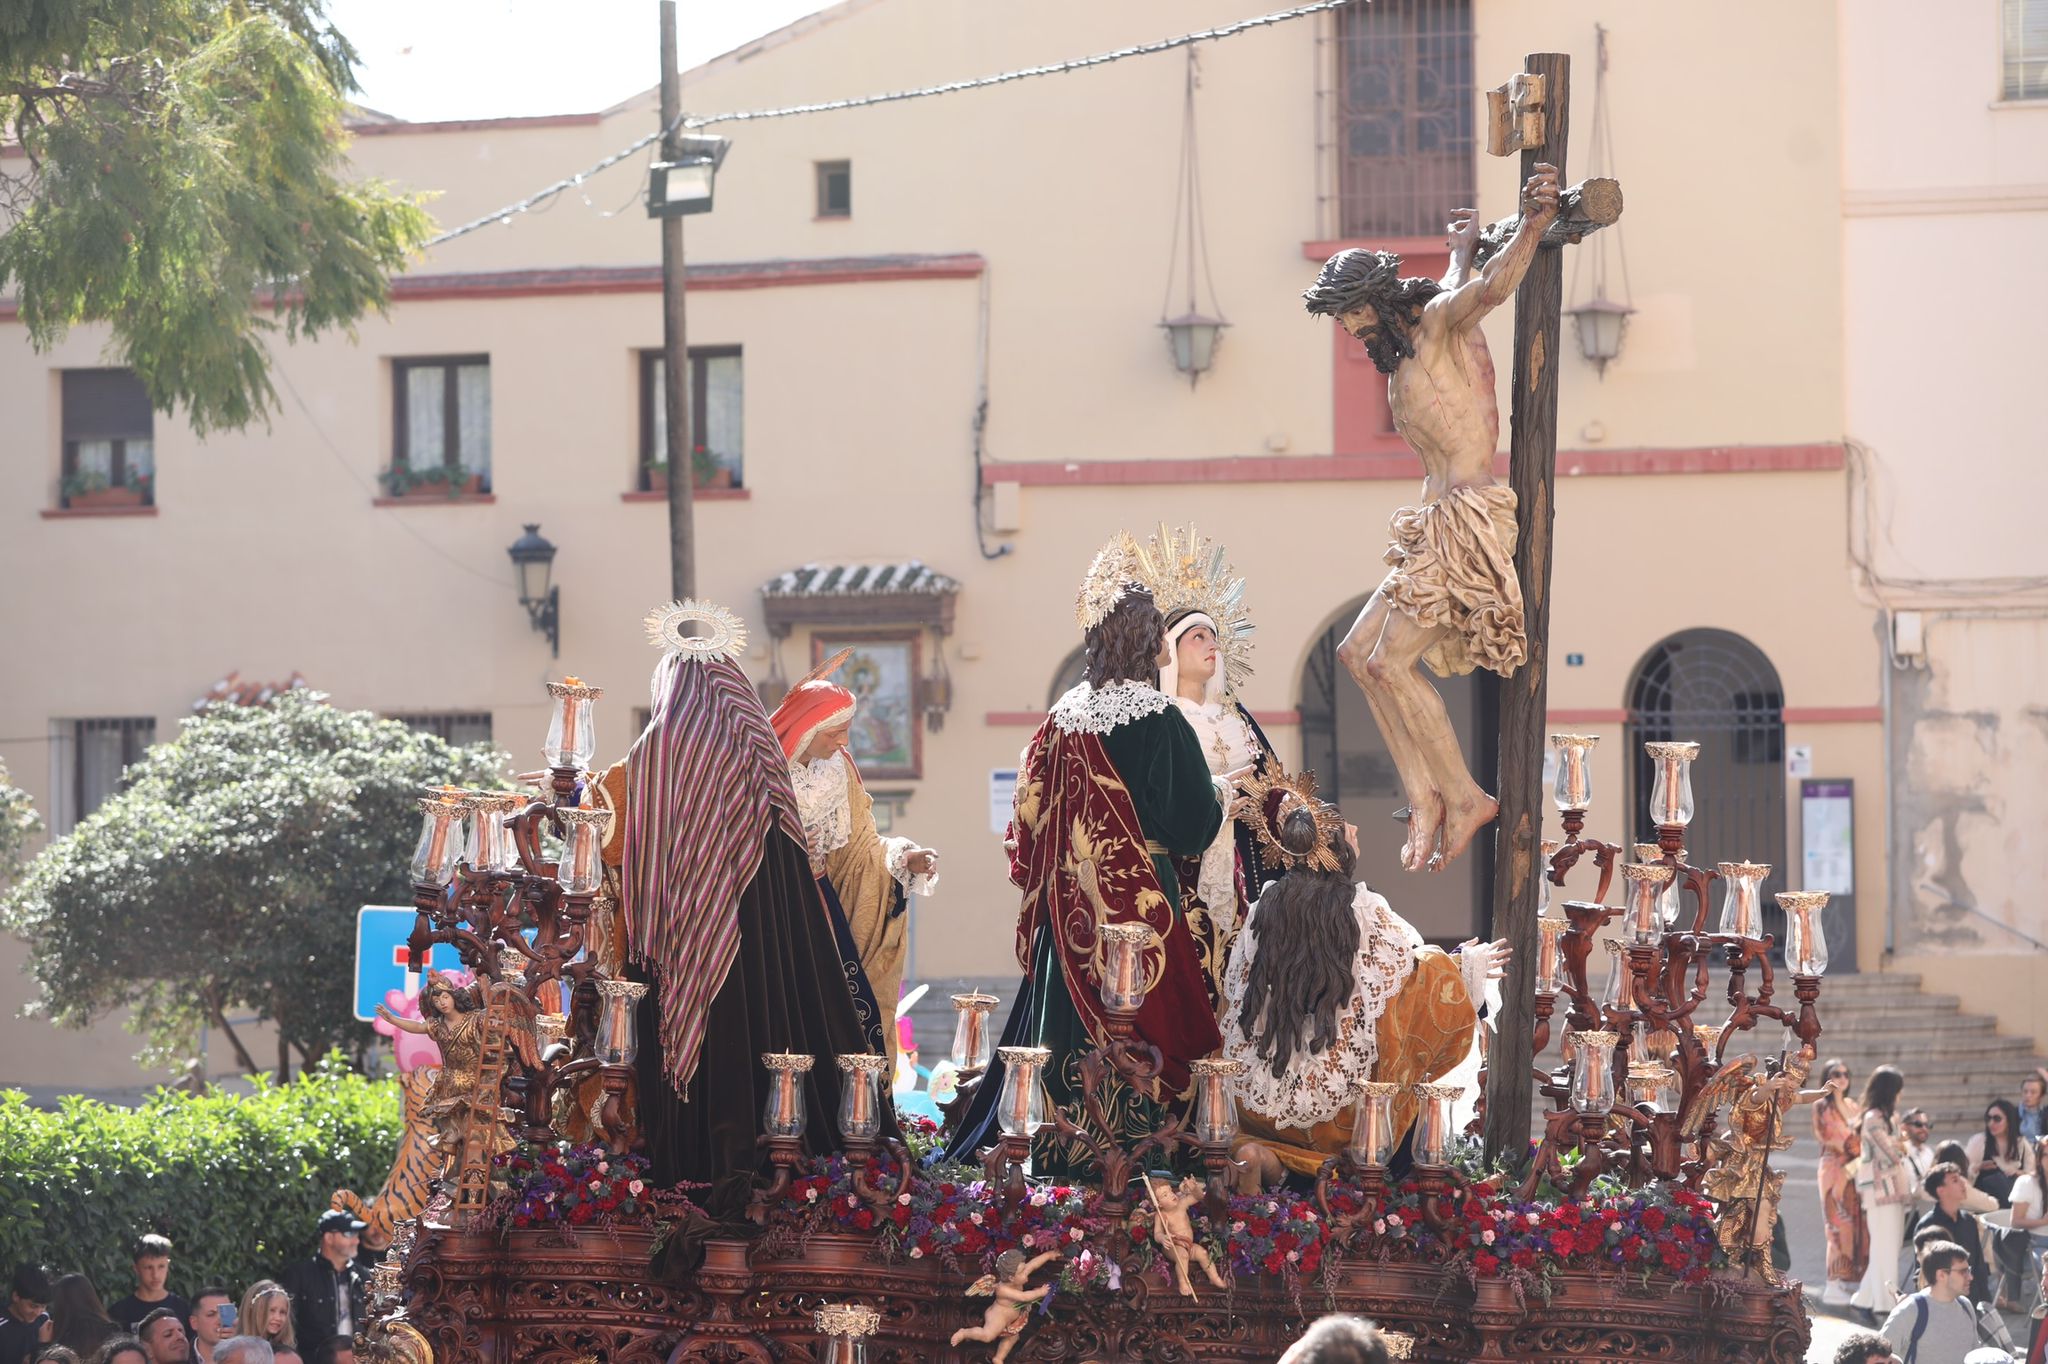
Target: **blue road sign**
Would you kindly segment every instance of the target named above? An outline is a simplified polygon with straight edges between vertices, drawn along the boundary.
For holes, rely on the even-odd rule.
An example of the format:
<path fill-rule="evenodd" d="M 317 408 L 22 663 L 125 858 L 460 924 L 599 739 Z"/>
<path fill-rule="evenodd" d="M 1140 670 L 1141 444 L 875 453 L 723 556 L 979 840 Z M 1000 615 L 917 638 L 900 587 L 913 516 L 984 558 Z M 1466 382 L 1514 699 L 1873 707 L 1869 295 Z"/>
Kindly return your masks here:
<path fill-rule="evenodd" d="M 406 944 L 417 918 L 414 907 L 363 906 L 359 911 L 356 941 L 354 1012 L 357 1019 L 370 1022 L 389 991 L 407 992 Z M 422 965 L 454 970 L 462 965 L 453 945 L 437 944 L 430 948 Z"/>

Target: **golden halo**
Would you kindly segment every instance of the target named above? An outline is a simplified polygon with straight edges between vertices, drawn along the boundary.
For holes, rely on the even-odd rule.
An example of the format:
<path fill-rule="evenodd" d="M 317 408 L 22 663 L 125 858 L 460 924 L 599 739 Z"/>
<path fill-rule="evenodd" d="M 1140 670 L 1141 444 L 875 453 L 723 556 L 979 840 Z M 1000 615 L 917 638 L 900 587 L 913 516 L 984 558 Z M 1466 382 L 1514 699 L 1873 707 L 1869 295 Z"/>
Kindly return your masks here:
<path fill-rule="evenodd" d="M 1136 550 L 1139 579 L 1151 591 L 1160 610 L 1170 620 L 1196 612 L 1207 616 L 1214 626 L 1223 668 L 1223 695 L 1233 699 L 1253 673 L 1249 658 L 1254 627 L 1244 603 L 1245 579 L 1235 573 L 1222 545 L 1201 534 L 1192 524 L 1177 528 L 1163 522 L 1146 545 Z"/>
<path fill-rule="evenodd" d="M 746 647 L 747 633 L 743 621 L 733 612 L 708 601 L 688 599 L 670 602 L 649 612 L 643 619 L 650 641 L 665 652 L 697 662 L 719 654 L 736 661 Z M 707 634 L 688 634 L 684 628 L 692 623 L 708 627 Z"/>
<path fill-rule="evenodd" d="M 1343 820 L 1334 807 L 1316 797 L 1316 776 L 1311 770 L 1289 775 L 1273 763 L 1268 773 L 1254 775 L 1238 783 L 1246 798 L 1244 813 L 1238 817 L 1248 822 L 1270 859 L 1291 870 L 1306 865 L 1315 871 L 1336 872 L 1341 865 L 1336 849 L 1345 837 Z M 1306 853 L 1292 852 L 1279 841 L 1277 825 L 1297 806 L 1310 810 L 1316 824 L 1316 840 Z M 1267 804 L 1277 794 L 1277 808 L 1269 820 Z"/>

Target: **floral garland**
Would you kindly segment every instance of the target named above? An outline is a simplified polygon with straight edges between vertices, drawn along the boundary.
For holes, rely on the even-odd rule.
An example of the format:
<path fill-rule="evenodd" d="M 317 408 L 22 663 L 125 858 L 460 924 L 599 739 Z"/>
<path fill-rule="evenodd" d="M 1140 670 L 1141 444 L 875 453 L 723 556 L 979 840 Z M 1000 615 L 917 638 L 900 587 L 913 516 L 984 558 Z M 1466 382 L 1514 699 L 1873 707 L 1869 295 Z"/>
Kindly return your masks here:
<path fill-rule="evenodd" d="M 1229 1277 L 1280 1277 L 1298 1296 L 1302 1282 L 1326 1273 L 1344 1253 L 1378 1260 L 1440 1262 L 1455 1275 L 1510 1279 L 1520 1292 L 1549 1293 L 1549 1279 L 1567 1269 L 1611 1269 L 1699 1284 L 1726 1262 L 1715 1239 L 1713 1202 L 1684 1188 L 1598 1193 L 1588 1198 L 1524 1201 L 1507 1195 L 1498 1175 L 1438 1201 L 1441 1229 L 1427 1222 L 1420 1189 L 1412 1180 L 1395 1186 L 1351 1250 L 1340 1244 L 1349 1227 L 1335 1229 L 1310 1197 L 1286 1191 L 1228 1199 L 1226 1219 L 1214 1222 L 1200 1207 L 1192 1211 L 1193 1224 Z M 1004 1209 L 1000 1192 L 968 1166 L 918 1171 L 892 1205 L 878 1210 L 854 1193 L 850 1169 L 836 1155 L 792 1182 L 782 1214 L 810 1229 L 876 1234 L 888 1258 L 935 1259 L 960 1273 L 988 1268 L 1001 1251 L 1061 1249 L 1068 1257 L 1057 1284 L 1060 1290 L 1117 1289 L 1127 1274 L 1168 1267 L 1151 1238 L 1151 1218 L 1142 1201 L 1120 1220 L 1102 1215 L 1100 1191 L 1081 1186 L 1035 1185 L 1013 1210 Z M 1363 1204 L 1357 1187 L 1335 1183 L 1328 1189 L 1332 1216 L 1349 1221 Z M 894 1181 L 894 1162 L 885 1158 L 875 1166 L 879 1183 Z M 1119 1261 L 1115 1248 L 1119 1229 L 1133 1252 Z"/>
<path fill-rule="evenodd" d="M 631 1223 L 649 1224 L 676 1219 L 696 1210 L 686 1191 L 691 1185 L 662 1190 L 649 1184 L 650 1161 L 638 1155 L 613 1153 L 596 1144 L 576 1146 L 563 1142 L 548 1146 L 524 1146 L 494 1157 L 498 1194 L 489 1208 L 488 1219 L 508 1228 L 608 1226 Z"/>

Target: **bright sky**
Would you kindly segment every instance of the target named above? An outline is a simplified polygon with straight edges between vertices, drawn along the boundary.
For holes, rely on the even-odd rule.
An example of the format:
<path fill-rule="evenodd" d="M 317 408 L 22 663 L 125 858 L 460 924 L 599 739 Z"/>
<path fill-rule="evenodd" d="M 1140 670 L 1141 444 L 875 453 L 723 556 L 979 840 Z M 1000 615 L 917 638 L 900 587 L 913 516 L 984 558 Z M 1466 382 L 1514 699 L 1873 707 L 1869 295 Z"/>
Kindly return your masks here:
<path fill-rule="evenodd" d="M 359 102 L 372 109 L 414 121 L 598 111 L 658 83 L 658 0 L 328 0 L 328 16 L 361 52 Z M 679 63 L 685 70 L 827 6 L 830 0 L 678 0 Z"/>

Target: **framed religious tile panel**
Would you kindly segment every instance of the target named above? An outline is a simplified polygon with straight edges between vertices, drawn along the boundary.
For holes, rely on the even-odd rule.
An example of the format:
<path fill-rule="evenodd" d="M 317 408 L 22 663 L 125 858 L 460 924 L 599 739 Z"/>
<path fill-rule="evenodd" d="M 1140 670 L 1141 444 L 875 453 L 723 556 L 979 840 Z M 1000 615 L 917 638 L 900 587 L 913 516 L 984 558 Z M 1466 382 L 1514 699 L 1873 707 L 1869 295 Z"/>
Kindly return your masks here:
<path fill-rule="evenodd" d="M 812 663 L 814 667 L 842 648 L 854 650 L 832 679 L 853 692 L 858 701 L 849 737 L 849 747 L 865 781 L 921 778 L 923 727 L 919 718 L 918 689 L 921 667 L 922 631 L 914 630 L 851 633 L 819 633 L 812 636 Z"/>

